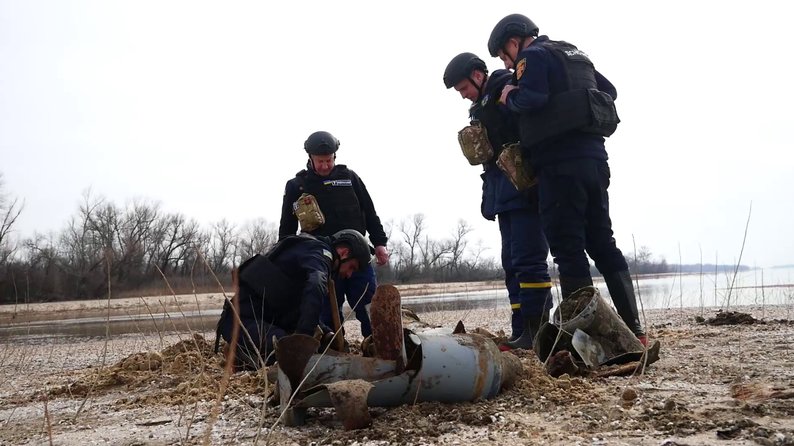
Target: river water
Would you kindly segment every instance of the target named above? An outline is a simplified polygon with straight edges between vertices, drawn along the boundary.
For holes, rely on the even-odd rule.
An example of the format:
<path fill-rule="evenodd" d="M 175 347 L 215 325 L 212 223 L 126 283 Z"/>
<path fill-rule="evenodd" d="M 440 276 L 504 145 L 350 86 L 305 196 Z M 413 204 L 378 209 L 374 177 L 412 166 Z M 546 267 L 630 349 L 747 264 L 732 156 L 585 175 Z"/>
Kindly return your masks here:
<path fill-rule="evenodd" d="M 788 305 L 794 307 L 794 267 L 746 271 L 737 274 L 721 272 L 716 274 L 712 271 L 701 274 L 673 275 L 640 278 L 636 280 L 638 300 L 645 309 L 654 309 L 699 307 L 728 308 L 740 305 Z M 101 336 L 135 333 L 145 334 L 195 330 L 200 331 L 214 330 L 221 310 L 212 310 L 199 312 L 177 313 L 158 313 L 151 315 L 111 317 L 109 325 L 105 317 L 87 318 L 16 324 L 0 328 L 0 339 L 11 337 L 43 340 L 50 337 L 69 336 Z M 403 306 L 418 312 L 508 307 L 507 291 L 502 286 L 490 290 L 440 294 L 403 298 Z M 603 281 L 596 280 L 596 284 L 604 296 L 609 295 Z M 553 292 L 557 303 L 557 288 Z"/>

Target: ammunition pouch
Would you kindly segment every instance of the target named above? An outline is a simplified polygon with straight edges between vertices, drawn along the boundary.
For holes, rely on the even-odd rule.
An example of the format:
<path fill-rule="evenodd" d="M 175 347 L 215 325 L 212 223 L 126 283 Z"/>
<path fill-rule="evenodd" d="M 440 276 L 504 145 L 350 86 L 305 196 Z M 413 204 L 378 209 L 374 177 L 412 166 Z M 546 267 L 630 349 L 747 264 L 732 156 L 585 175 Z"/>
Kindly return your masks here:
<path fill-rule="evenodd" d="M 458 132 L 458 140 L 463 154 L 471 165 L 477 165 L 485 163 L 491 160 L 494 155 L 494 151 L 488 137 L 486 128 L 478 121 L 473 121 L 470 125 L 465 127 Z"/>
<path fill-rule="evenodd" d="M 573 131 L 589 133 L 607 137 L 614 133 L 620 120 L 613 99 L 608 94 L 596 89 L 579 89 L 567 91 L 551 96 L 547 105 L 538 111 L 522 114 L 519 121 L 520 138 L 523 146 L 529 147 L 546 141 Z"/>
<path fill-rule="evenodd" d="M 303 193 L 293 204 L 293 211 L 300 224 L 302 232 L 310 232 L 314 231 L 320 227 L 325 223 L 325 217 L 320 208 L 316 198 L 312 194 Z"/>
<path fill-rule="evenodd" d="M 531 164 L 523 158 L 520 147 L 520 143 L 504 144 L 496 162 L 497 166 L 504 172 L 506 176 L 518 191 L 524 191 L 529 189 L 537 183 Z"/>

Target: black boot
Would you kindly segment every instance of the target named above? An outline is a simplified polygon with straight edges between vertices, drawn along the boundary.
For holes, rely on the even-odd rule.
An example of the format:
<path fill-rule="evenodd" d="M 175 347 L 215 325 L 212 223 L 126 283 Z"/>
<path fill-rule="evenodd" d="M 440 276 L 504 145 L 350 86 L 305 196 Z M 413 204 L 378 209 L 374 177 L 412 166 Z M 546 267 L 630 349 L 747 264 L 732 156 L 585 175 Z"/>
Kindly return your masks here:
<path fill-rule="evenodd" d="M 512 341 L 508 341 L 504 343 L 512 349 L 521 349 L 532 350 L 534 339 L 541 324 L 542 315 L 534 315 L 525 318 L 523 321 L 524 325 L 524 330 L 519 337 Z"/>
<path fill-rule="evenodd" d="M 592 279 L 590 276 L 582 277 L 576 277 L 560 276 L 559 278 L 562 297 L 561 300 L 566 299 L 579 289 L 584 287 L 593 285 Z"/>
<path fill-rule="evenodd" d="M 523 323 L 523 319 L 521 315 L 521 311 L 520 304 L 511 304 L 511 334 L 507 341 L 513 341 L 519 337 L 523 332 L 524 325 Z"/>
<path fill-rule="evenodd" d="M 615 307 L 618 313 L 629 328 L 638 338 L 643 338 L 645 334 L 640 323 L 635 294 L 631 276 L 628 270 L 604 274 L 604 279 Z"/>

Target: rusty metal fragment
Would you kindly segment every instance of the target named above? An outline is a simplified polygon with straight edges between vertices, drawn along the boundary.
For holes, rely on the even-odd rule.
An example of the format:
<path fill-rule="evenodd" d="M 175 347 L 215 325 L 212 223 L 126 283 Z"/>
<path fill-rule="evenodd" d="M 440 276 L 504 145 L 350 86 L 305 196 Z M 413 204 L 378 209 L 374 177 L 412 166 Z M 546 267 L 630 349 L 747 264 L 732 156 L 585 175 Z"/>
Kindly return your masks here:
<path fill-rule="evenodd" d="M 405 368 L 405 353 L 403 341 L 403 329 L 401 315 L 401 298 L 398 290 L 393 285 L 379 285 L 374 293 L 370 309 L 370 316 L 373 332 L 372 336 L 376 357 L 385 360 L 392 360 L 396 362 L 398 374 Z"/>
<path fill-rule="evenodd" d="M 279 367 L 289 379 L 290 385 L 293 390 L 297 388 L 304 375 L 304 371 L 309 360 L 317 351 L 320 344 L 316 339 L 310 336 L 301 334 L 295 334 L 283 337 L 275 343 L 275 354 Z"/>
<path fill-rule="evenodd" d="M 354 380 L 347 380 L 329 384 L 325 386 L 327 389 L 334 407 L 336 409 L 337 417 L 341 419 L 345 430 L 360 429 L 372 425 L 372 419 L 369 412 L 367 402 L 368 392 L 374 387 L 370 382 L 360 379 Z"/>
<path fill-rule="evenodd" d="M 571 353 L 565 349 L 556 353 L 550 357 L 546 365 L 546 371 L 551 376 L 557 378 L 567 373 L 570 376 L 576 376 L 582 373 Z"/>
<path fill-rule="evenodd" d="M 610 367 L 606 367 L 596 373 L 596 377 L 623 376 L 641 374 L 645 366 L 651 364 L 659 360 L 660 343 L 657 339 L 647 351 L 647 359 L 641 354 L 639 359 L 625 363 L 616 363 L 621 365 Z"/>

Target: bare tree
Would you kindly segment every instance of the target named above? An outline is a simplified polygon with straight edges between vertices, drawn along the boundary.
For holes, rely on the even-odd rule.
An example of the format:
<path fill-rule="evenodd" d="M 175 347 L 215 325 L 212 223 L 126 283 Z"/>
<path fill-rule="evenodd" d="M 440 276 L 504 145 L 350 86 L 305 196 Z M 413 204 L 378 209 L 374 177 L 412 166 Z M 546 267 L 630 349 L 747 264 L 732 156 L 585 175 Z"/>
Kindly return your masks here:
<path fill-rule="evenodd" d="M 198 223 L 194 220 L 188 220 L 181 214 L 170 214 L 161 216 L 152 228 L 149 259 L 150 265 L 150 271 L 153 275 L 156 270 L 155 265 L 164 273 L 171 271 L 177 271 L 190 255 L 191 246 L 198 240 L 199 228 Z"/>
<path fill-rule="evenodd" d="M 236 227 L 225 219 L 222 220 L 212 225 L 210 236 L 209 250 L 207 258 L 211 268 L 217 273 L 226 272 L 230 270 L 234 264 L 236 256 L 236 249 L 238 237 Z"/>
<path fill-rule="evenodd" d="M 275 244 L 278 238 L 278 232 L 275 225 L 262 218 L 260 218 L 247 222 L 242 229 L 238 248 L 239 258 L 235 259 L 236 264 L 257 254 L 266 252 Z"/>
<path fill-rule="evenodd" d="M 5 265 L 16 249 L 16 244 L 11 242 L 10 235 L 13 229 L 14 225 L 22 210 L 23 205 L 19 203 L 18 198 L 10 198 L 8 194 L 4 191 L 4 181 L 0 172 L 0 266 Z"/>
<path fill-rule="evenodd" d="M 446 265 L 444 262 L 445 258 L 451 253 L 451 244 L 449 240 L 432 240 L 426 235 L 424 241 L 420 246 L 421 260 L 421 269 L 423 274 L 430 275 L 436 270 L 443 269 Z"/>
<path fill-rule="evenodd" d="M 410 220 L 402 220 L 398 227 L 399 233 L 399 247 L 393 250 L 393 255 L 396 259 L 395 271 L 398 279 L 402 281 L 409 281 L 415 277 L 419 272 L 418 257 L 420 254 L 420 245 L 422 240 L 424 229 L 424 215 L 420 213 L 412 215 Z"/>
<path fill-rule="evenodd" d="M 152 237 L 157 229 L 157 223 L 159 219 L 159 204 L 135 200 L 124 211 L 120 217 L 117 238 L 119 242 L 115 249 L 114 255 L 115 259 L 113 263 L 115 275 L 120 282 L 128 281 L 133 286 L 141 283 L 150 260 L 146 255 L 151 252 Z"/>
<path fill-rule="evenodd" d="M 450 256 L 448 264 L 450 270 L 456 273 L 460 271 L 461 266 L 468 243 L 467 238 L 468 234 L 472 231 L 472 227 L 464 220 L 460 219 L 455 230 L 452 235 L 452 238 L 449 245 L 450 252 Z"/>

